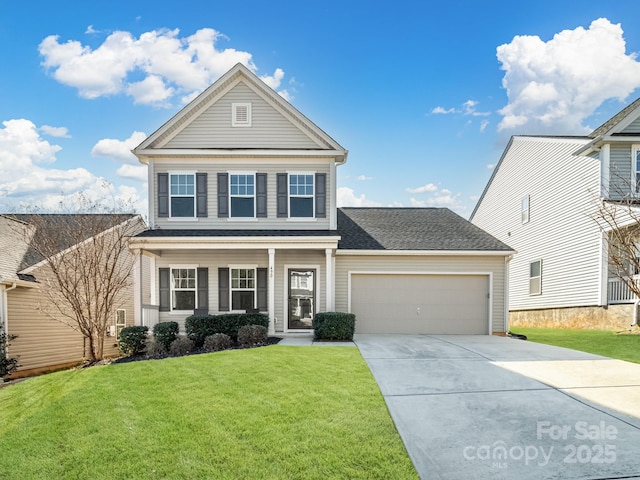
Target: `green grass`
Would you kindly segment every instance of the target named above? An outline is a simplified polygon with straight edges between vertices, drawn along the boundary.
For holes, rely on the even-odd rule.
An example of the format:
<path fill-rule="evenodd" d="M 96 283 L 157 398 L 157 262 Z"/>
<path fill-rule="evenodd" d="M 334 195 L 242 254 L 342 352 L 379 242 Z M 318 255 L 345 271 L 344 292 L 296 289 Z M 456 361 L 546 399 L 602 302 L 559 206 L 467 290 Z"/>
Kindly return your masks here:
<path fill-rule="evenodd" d="M 56 373 L 32 379 L 0 390 L 0 470 L 2 479 L 180 479 L 213 478 L 245 479 L 330 478 L 418 478 L 375 382 L 357 349 L 334 347 L 271 347 L 230 351 L 179 358 L 111 365 Z"/>
<path fill-rule="evenodd" d="M 514 327 L 513 332 L 526 335 L 530 341 L 559 346 L 632 362 L 640 363 L 640 335 L 618 334 L 612 331 L 596 330 L 543 329 L 539 328 L 530 328 Z"/>

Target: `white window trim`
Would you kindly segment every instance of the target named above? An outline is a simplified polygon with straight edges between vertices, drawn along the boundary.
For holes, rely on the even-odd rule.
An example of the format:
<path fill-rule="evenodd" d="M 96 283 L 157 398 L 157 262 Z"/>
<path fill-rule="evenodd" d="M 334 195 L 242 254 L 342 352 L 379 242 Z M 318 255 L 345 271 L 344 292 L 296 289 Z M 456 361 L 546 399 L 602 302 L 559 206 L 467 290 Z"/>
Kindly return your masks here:
<path fill-rule="evenodd" d="M 114 323 L 116 331 L 116 340 L 120 339 L 119 338 L 120 333 L 120 329 L 126 327 L 126 309 L 123 309 L 119 308 L 121 309 L 116 309 L 115 315 L 115 319 Z M 124 312 L 124 322 L 119 322 L 118 315 L 119 312 Z"/>
<path fill-rule="evenodd" d="M 529 296 L 538 296 L 542 294 L 542 289 L 543 267 L 543 263 L 542 259 L 540 259 L 529 262 L 528 266 L 529 270 L 528 274 L 529 286 L 528 291 L 529 289 Z M 531 276 L 531 268 L 532 264 L 537 263 L 539 262 L 540 266 L 540 272 L 539 276 Z M 539 292 L 531 292 L 531 280 L 539 277 Z"/>
<path fill-rule="evenodd" d="M 232 127 L 252 127 L 252 103 L 232 103 Z M 247 121 L 243 122 L 238 121 L 237 115 L 237 111 L 238 107 L 243 107 L 247 108 Z"/>
<path fill-rule="evenodd" d="M 631 159 L 632 163 L 631 167 L 632 177 L 631 182 L 632 186 L 632 190 L 635 195 L 640 195 L 640 182 L 637 181 L 640 170 L 637 169 L 637 157 L 640 152 L 640 144 L 633 144 L 631 150 Z"/>
<path fill-rule="evenodd" d="M 258 265 L 254 264 L 250 265 L 241 264 L 239 265 L 228 265 L 229 273 L 229 311 L 232 313 L 244 313 L 244 310 L 233 310 L 233 293 L 234 291 L 232 279 L 233 279 L 233 270 L 240 269 L 254 269 L 254 289 L 253 287 L 254 297 L 253 308 L 256 308 L 257 302 L 257 273 Z M 249 291 L 252 289 L 241 289 L 239 288 L 235 291 Z"/>
<path fill-rule="evenodd" d="M 256 197 L 257 188 L 256 179 L 257 171 L 228 171 L 228 214 L 229 212 L 228 220 L 233 221 L 257 221 L 256 210 L 257 207 L 256 202 L 257 202 Z M 249 198 L 248 194 L 244 196 L 238 195 L 232 195 L 231 190 L 231 179 L 232 175 L 249 175 L 253 176 L 254 181 L 253 185 L 254 189 L 253 197 L 253 217 L 232 217 L 232 207 L 231 203 L 232 197 L 243 198 Z"/>
<path fill-rule="evenodd" d="M 522 224 L 526 224 L 530 222 L 530 195 L 525 195 L 521 200 L 521 220 Z M 526 203 L 526 209 L 525 206 L 525 201 Z"/>
<path fill-rule="evenodd" d="M 169 265 L 170 306 L 169 314 L 183 315 L 186 313 L 192 313 L 192 310 L 174 310 L 173 299 L 174 287 L 172 271 L 175 269 L 191 269 L 195 270 L 195 308 L 198 308 L 198 272 L 199 265 L 195 265 L 191 264 L 188 265 L 184 264 L 179 264 L 177 265 Z"/>
<path fill-rule="evenodd" d="M 315 214 L 316 188 L 316 177 L 315 179 L 316 171 L 287 171 L 287 191 L 288 213 L 288 219 L 291 221 L 310 221 L 316 219 Z M 312 177 L 313 187 L 313 192 L 311 196 L 312 202 L 312 216 L 308 217 L 291 217 L 291 198 L 309 198 L 309 195 L 291 195 L 290 190 L 290 183 L 292 175 L 306 175 Z"/>
<path fill-rule="evenodd" d="M 196 214 L 196 197 L 197 193 L 196 176 L 197 171 L 168 171 L 169 179 L 168 178 L 169 202 L 169 216 L 168 220 L 173 221 L 192 221 L 197 219 Z M 174 196 L 171 192 L 171 177 L 174 175 L 189 175 L 193 176 L 194 182 L 193 205 L 193 217 L 173 217 L 172 206 L 172 201 L 171 201 Z M 176 195 L 176 198 L 184 198 L 189 197 L 188 195 Z"/>

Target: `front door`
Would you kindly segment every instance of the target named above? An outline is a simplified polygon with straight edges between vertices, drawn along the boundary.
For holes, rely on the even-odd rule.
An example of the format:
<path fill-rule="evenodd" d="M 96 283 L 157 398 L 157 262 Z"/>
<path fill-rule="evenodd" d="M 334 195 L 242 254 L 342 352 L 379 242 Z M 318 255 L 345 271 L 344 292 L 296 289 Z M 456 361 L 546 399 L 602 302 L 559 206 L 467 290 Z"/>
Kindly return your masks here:
<path fill-rule="evenodd" d="M 289 269 L 288 274 L 289 278 L 288 307 L 288 330 L 313 329 L 312 324 L 315 308 L 315 269 Z"/>

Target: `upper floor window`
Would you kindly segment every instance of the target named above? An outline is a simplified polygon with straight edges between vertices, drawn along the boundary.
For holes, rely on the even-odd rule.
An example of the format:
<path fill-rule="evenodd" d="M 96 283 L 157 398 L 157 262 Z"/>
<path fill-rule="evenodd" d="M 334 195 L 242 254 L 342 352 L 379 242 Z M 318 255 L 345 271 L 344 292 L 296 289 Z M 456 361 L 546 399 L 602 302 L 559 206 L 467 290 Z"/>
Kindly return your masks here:
<path fill-rule="evenodd" d="M 541 291 L 542 271 L 542 260 L 538 260 L 530 263 L 529 282 L 529 295 L 539 295 L 543 292 Z"/>
<path fill-rule="evenodd" d="M 195 217 L 195 174 L 170 174 L 170 197 L 171 217 Z"/>
<path fill-rule="evenodd" d="M 231 217 L 246 217 L 251 218 L 255 217 L 255 174 L 229 174 L 230 209 Z"/>
<path fill-rule="evenodd" d="M 314 174 L 289 174 L 289 187 L 290 217 L 314 217 Z"/>
<path fill-rule="evenodd" d="M 232 127 L 250 127 L 252 123 L 252 114 L 251 103 L 232 103 Z"/>
<path fill-rule="evenodd" d="M 522 224 L 525 224 L 529 222 L 530 218 L 530 197 L 531 196 L 527 195 L 526 196 L 522 198 L 521 205 L 521 218 Z"/>
<path fill-rule="evenodd" d="M 640 193 L 640 145 L 632 145 L 633 178 L 634 186 L 634 191 L 636 194 Z"/>

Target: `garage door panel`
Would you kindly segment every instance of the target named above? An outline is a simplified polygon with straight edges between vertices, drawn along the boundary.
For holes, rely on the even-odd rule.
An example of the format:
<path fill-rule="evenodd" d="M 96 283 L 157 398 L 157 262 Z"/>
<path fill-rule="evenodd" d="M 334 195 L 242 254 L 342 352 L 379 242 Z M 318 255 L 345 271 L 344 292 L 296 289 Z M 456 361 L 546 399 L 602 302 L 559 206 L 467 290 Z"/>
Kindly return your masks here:
<path fill-rule="evenodd" d="M 488 275 L 427 275 L 353 274 L 351 285 L 351 310 L 357 316 L 356 333 L 408 333 L 441 334 L 453 333 L 464 334 L 488 334 Z"/>

